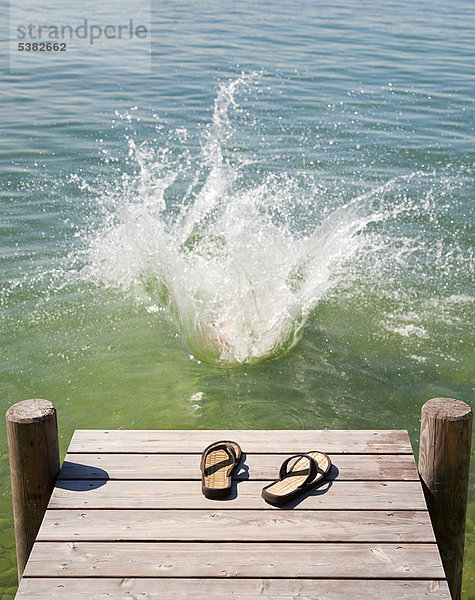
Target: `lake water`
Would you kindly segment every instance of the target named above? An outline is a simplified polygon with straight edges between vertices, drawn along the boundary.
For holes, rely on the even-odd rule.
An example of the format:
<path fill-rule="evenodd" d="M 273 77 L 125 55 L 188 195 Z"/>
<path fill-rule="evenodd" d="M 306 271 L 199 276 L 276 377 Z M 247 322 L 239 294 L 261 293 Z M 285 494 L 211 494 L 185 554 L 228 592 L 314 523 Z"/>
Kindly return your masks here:
<path fill-rule="evenodd" d="M 57 405 L 63 455 L 75 428 L 407 428 L 417 453 L 420 407 L 431 396 L 455 397 L 472 404 L 474 383 L 473 174 L 474 73 L 473 2 L 351 2 L 211 2 L 154 2 L 148 44 L 109 47 L 100 43 L 83 51 L 9 56 L 9 43 L 1 42 L 0 235 L 1 410 L 27 397 L 46 397 Z M 17 585 L 6 438 L 0 436 L 0 597 L 12 599 Z M 471 472 L 463 600 L 475 599 L 475 464 Z M 62 17 L 86 18 L 100 10 L 88 1 L 79 17 L 73 3 L 63 2 Z M 46 3 L 28 2 L 25 6 L 35 19 Z M 106 15 L 114 3 L 104 1 L 99 9 Z"/>

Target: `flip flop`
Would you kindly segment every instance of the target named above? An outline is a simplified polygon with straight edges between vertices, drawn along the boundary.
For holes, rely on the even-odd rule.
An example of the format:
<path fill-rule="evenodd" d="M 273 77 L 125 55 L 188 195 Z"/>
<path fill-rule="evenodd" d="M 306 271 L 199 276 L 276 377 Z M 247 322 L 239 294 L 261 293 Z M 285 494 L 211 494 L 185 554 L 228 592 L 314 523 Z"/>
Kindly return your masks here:
<path fill-rule="evenodd" d="M 211 444 L 203 451 L 200 466 L 202 474 L 202 492 L 207 498 L 214 499 L 226 497 L 230 493 L 232 484 L 232 476 L 238 467 L 242 456 L 242 452 L 240 447 L 236 442 L 228 441 L 219 441 Z"/>
<path fill-rule="evenodd" d="M 279 474 L 279 479 L 264 487 L 262 491 L 262 496 L 269 504 L 282 505 L 298 497 L 319 484 L 326 478 L 331 468 L 331 461 L 327 454 L 316 451 L 312 451 L 304 454 L 298 454 L 290 457 L 282 463 Z M 293 461 L 295 461 L 293 465 L 289 468 L 289 464 Z"/>

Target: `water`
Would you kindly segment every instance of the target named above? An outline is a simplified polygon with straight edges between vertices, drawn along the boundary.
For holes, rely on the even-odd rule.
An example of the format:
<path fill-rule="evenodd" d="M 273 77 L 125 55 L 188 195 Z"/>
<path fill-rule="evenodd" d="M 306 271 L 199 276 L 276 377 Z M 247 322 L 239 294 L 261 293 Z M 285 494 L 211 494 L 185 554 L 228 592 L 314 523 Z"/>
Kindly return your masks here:
<path fill-rule="evenodd" d="M 277 3 L 162 3 L 153 6 L 152 73 L 121 69 L 98 51 L 90 63 L 63 56 L 59 64 L 36 57 L 34 67 L 8 72 L 7 48 L 2 46 L 1 166 L 1 285 L 0 300 L 2 411 L 18 400 L 33 396 L 50 398 L 58 407 L 63 454 L 75 428 L 407 428 L 417 452 L 420 406 L 431 396 L 449 396 L 473 403 L 473 91 L 471 3 L 458 1 L 451 3 Z M 3 598 L 13 598 L 16 582 L 6 440 L 0 440 L 1 521 L 0 558 Z M 474 472 L 472 466 L 464 579 L 464 600 L 475 598 Z"/>

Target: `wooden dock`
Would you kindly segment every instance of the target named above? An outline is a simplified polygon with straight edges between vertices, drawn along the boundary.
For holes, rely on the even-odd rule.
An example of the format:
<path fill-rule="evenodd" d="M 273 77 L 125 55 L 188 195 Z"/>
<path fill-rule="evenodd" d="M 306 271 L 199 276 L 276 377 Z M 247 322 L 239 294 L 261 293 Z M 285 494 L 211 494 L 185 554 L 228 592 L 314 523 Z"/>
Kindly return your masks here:
<path fill-rule="evenodd" d="M 403 431 L 335 431 L 329 430 L 149 431 L 127 430 L 101 431 L 79 430 L 75 432 L 16 596 L 17 600 L 93 599 L 212 600 L 236 599 L 381 600 L 427 598 L 434 600 L 451 600 L 432 529 L 407 432 Z M 331 455 L 333 466 L 329 482 L 288 508 L 274 508 L 261 499 L 261 488 L 277 476 L 279 466 L 287 455 L 318 449 Z M 211 442 L 224 439 L 236 440 L 242 447 L 244 460 L 229 500 L 208 500 L 201 494 L 200 453 Z"/>

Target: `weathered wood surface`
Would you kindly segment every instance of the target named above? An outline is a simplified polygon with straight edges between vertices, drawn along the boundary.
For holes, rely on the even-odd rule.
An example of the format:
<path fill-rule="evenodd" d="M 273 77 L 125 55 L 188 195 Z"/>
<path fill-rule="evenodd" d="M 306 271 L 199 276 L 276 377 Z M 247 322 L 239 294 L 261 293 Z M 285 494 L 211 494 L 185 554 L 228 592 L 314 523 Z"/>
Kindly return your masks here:
<path fill-rule="evenodd" d="M 12 492 L 18 576 L 20 580 L 33 545 L 51 494 L 60 467 L 56 407 L 50 402 L 43 399 L 32 399 L 19 402 L 11 406 L 6 413 L 6 419 Z"/>
<path fill-rule="evenodd" d="M 80 508 L 99 509 L 210 509 L 209 500 L 202 495 L 200 481 L 110 481 L 103 485 L 99 481 L 62 480 L 55 489 L 48 508 L 55 509 L 61 508 L 74 509 Z M 335 510 L 426 510 L 425 500 L 419 482 L 334 481 L 311 492 L 294 507 L 300 510 L 328 509 Z M 233 486 L 233 491 L 229 499 L 221 501 L 218 506 L 219 510 L 243 509 L 281 510 L 264 502 L 261 496 L 262 487 L 271 481 L 242 481 Z"/>
<path fill-rule="evenodd" d="M 221 600 L 226 597 L 236 600 L 298 600 L 341 600 L 350 598 L 370 600 L 450 599 L 406 431 L 160 431 L 77 431 L 73 438 L 18 593 L 18 600 L 72 600 L 143 597 L 172 600 Z M 330 453 L 334 466 L 328 483 L 284 509 L 269 506 L 260 496 L 262 487 L 276 476 L 284 455 L 317 449 Z M 199 464 L 201 451 L 209 442 L 229 438 L 241 444 L 245 458 L 229 500 L 211 501 L 201 494 Z"/>
<path fill-rule="evenodd" d="M 419 461 L 419 468 L 426 495 L 427 503 L 453 600 L 459 600 L 461 595 L 464 547 L 472 430 L 472 411 L 469 405 L 461 401 L 449 398 L 433 398 L 424 404 L 421 413 L 421 439 Z"/>
<path fill-rule="evenodd" d="M 213 441 L 231 439 L 240 444 L 246 454 L 255 453 L 265 453 L 286 454 L 325 448 L 325 453 L 366 453 L 413 454 L 407 431 L 393 430 L 368 431 L 364 430 L 112 430 L 108 431 L 94 430 L 78 430 L 74 433 L 68 452 L 91 453 L 104 452 L 167 453 L 201 453 L 204 447 Z M 284 445 L 279 440 L 286 440 Z"/>
<path fill-rule="evenodd" d="M 402 580 L 296 579 L 271 578 L 261 579 L 221 578 L 161 578 L 109 578 L 32 578 L 26 577 L 22 580 L 17 598 L 23 600 L 92 600 L 129 600 L 133 598 L 145 598 L 149 600 L 222 600 L 227 597 L 233 600 L 321 600 L 421 600 L 450 600 L 447 583 L 441 580 Z"/>
<path fill-rule="evenodd" d="M 199 466 L 201 457 L 199 453 L 191 454 L 73 454 L 68 453 L 62 466 L 59 479 L 121 479 L 144 480 L 155 479 L 178 480 L 200 480 Z M 363 454 L 334 454 L 330 455 L 333 465 L 329 478 L 341 481 L 369 480 L 420 481 L 413 455 Z M 274 479 L 282 461 L 282 456 L 274 454 L 246 454 L 245 463 L 233 477 L 238 480 L 248 479 L 262 481 Z"/>
<path fill-rule="evenodd" d="M 47 571 L 51 576 L 86 577 L 92 576 L 119 577 L 274 577 L 278 565 L 279 577 L 298 578 L 322 576 L 336 578 L 416 578 L 420 577 L 443 578 L 444 574 L 436 547 L 432 544 L 379 544 L 307 543 L 303 548 L 301 543 L 279 543 L 269 552 L 269 544 L 253 543 L 251 553 L 247 543 L 151 543 L 135 542 L 125 543 L 103 542 L 37 542 L 24 575 L 40 577 Z"/>
<path fill-rule="evenodd" d="M 38 541 L 70 540 L 105 541 L 109 540 L 118 541 L 162 540 L 167 541 L 267 541 L 271 542 L 292 541 L 309 542 L 313 541 L 394 542 L 435 542 L 428 514 L 424 511 L 355 511 L 321 510 L 317 511 L 299 510 L 222 510 L 218 508 L 200 510 L 48 510 L 37 537 Z"/>

